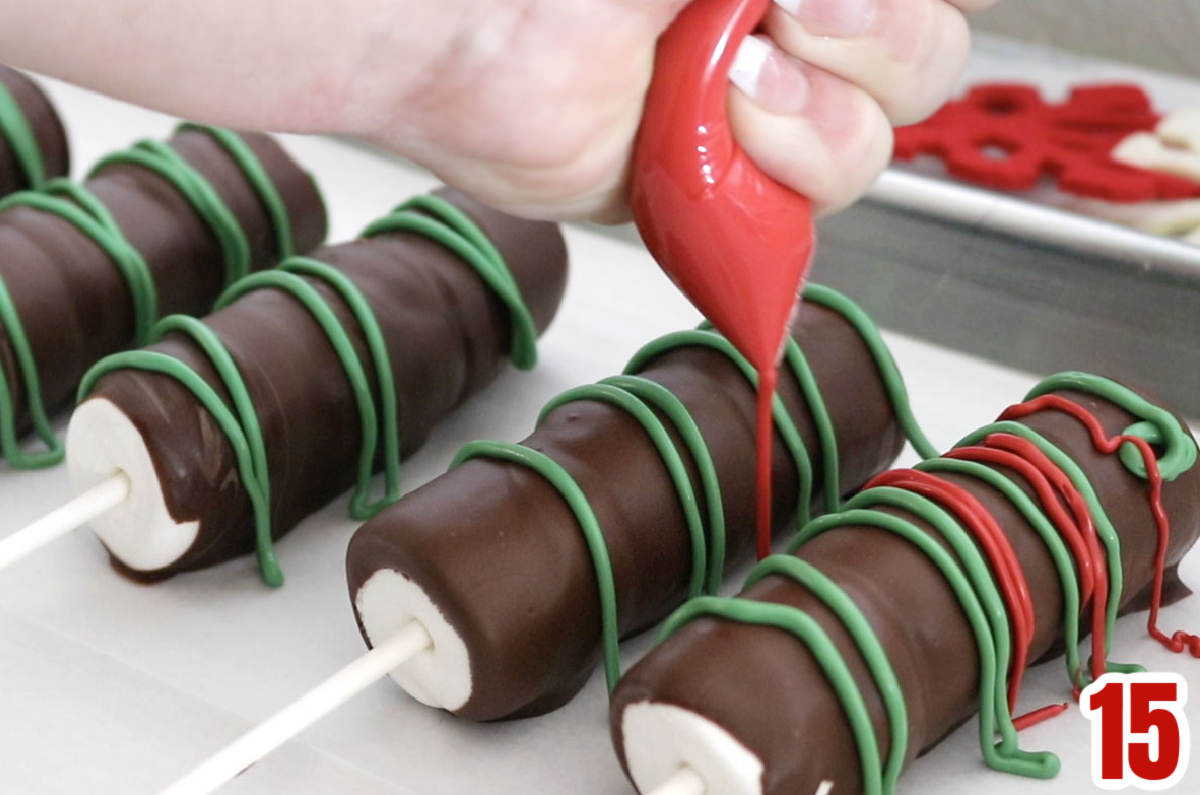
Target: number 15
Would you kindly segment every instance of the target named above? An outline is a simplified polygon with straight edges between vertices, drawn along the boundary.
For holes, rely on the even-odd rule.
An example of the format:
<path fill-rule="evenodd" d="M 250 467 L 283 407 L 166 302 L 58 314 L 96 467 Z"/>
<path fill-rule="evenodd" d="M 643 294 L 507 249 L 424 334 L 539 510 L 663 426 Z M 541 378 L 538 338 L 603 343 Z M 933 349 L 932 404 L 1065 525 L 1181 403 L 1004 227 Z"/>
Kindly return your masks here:
<path fill-rule="evenodd" d="M 1178 674 L 1141 673 L 1137 674 L 1105 674 L 1082 692 L 1080 705 L 1083 716 L 1092 722 L 1092 748 L 1091 771 L 1094 784 L 1102 790 L 1119 790 L 1131 786 L 1144 790 L 1165 790 L 1179 783 L 1187 768 L 1190 748 L 1189 727 L 1182 708 L 1187 698 L 1187 682 Z"/>

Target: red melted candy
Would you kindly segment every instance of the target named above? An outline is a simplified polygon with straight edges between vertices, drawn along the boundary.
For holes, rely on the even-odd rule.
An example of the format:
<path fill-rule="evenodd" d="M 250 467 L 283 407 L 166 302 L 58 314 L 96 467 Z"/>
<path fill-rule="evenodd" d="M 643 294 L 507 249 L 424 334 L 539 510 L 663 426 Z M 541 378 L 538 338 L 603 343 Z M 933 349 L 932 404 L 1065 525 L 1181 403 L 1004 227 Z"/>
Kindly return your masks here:
<path fill-rule="evenodd" d="M 789 320 L 813 254 L 814 234 L 809 202 L 763 173 L 734 140 L 727 113 L 728 73 L 741 41 L 755 29 L 770 6 L 770 0 L 696 0 L 685 7 L 659 42 L 654 74 L 635 151 L 631 202 L 638 228 L 650 252 L 681 290 L 751 363 L 759 374 L 756 432 L 757 444 L 758 550 L 760 557 L 770 553 L 771 517 L 772 397 L 777 376 L 776 371 Z"/>

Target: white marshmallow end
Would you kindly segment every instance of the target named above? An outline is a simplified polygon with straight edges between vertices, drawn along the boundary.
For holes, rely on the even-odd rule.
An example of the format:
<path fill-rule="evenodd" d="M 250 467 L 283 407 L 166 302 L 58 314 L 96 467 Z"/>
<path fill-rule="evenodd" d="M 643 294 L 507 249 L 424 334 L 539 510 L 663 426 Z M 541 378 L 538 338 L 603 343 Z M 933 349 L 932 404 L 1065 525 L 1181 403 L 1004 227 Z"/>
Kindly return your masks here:
<path fill-rule="evenodd" d="M 681 768 L 690 768 L 705 781 L 705 795 L 761 795 L 762 761 L 724 729 L 705 717 L 674 705 L 646 701 L 632 704 L 625 708 L 620 718 L 625 756 L 632 779 L 639 792 L 650 793 L 670 780 Z"/>
<path fill-rule="evenodd" d="M 72 416 L 66 436 L 67 464 L 71 480 L 77 491 L 82 491 L 121 471 L 129 479 L 129 494 L 123 502 L 92 521 L 91 527 L 107 548 L 122 564 L 135 571 L 154 571 L 172 565 L 191 547 L 199 531 L 199 521 L 176 522 L 167 508 L 162 487 L 145 441 L 136 426 L 120 408 L 106 398 L 91 398 L 79 405 Z"/>
<path fill-rule="evenodd" d="M 461 637 L 430 598 L 419 586 L 399 572 L 389 569 L 382 569 L 372 574 L 355 595 L 355 607 L 368 638 L 373 646 L 383 644 L 409 622 L 415 620 L 424 626 L 432 642 L 430 646 L 391 672 L 391 677 L 416 700 L 430 707 L 453 711 L 466 704 L 473 692 L 468 651 Z"/>

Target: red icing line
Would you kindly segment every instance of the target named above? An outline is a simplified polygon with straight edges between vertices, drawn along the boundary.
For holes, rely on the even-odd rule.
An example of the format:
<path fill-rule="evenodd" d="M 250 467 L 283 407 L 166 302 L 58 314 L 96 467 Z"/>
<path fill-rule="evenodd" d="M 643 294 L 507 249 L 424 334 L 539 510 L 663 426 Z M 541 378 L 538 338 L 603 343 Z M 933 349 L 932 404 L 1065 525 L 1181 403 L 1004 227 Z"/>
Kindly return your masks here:
<path fill-rule="evenodd" d="M 1092 596 L 1092 640 L 1093 652 L 1091 662 L 1092 678 L 1097 679 L 1106 672 L 1107 627 L 1106 619 L 1109 591 L 1109 581 L 1106 555 L 1096 531 L 1086 500 L 1062 470 L 1031 441 L 1008 434 L 992 434 L 983 443 L 989 447 L 1011 452 L 1026 460 L 1040 471 L 1050 480 L 1073 514 L 1076 522 L 1082 530 L 1092 564 L 1095 586 Z"/>
<path fill-rule="evenodd" d="M 1151 606 L 1147 626 L 1148 634 L 1166 648 L 1176 653 L 1186 650 L 1196 657 L 1200 657 L 1200 638 L 1181 630 L 1168 637 L 1158 628 L 1158 617 L 1161 607 L 1163 583 L 1165 576 L 1165 560 L 1170 540 L 1170 521 L 1162 501 L 1163 482 L 1154 450 L 1148 442 L 1140 437 L 1124 434 L 1108 437 L 1102 423 L 1084 407 L 1060 395 L 1045 395 L 1017 406 L 1011 407 L 1001 415 L 1001 419 L 1016 419 L 1038 411 L 1053 409 L 1067 413 L 1082 423 L 1088 431 L 1094 448 L 1107 455 L 1115 454 L 1125 443 L 1133 444 L 1143 458 L 1149 490 L 1148 502 L 1158 530 Z"/>
<path fill-rule="evenodd" d="M 771 554 L 772 531 L 772 467 L 774 434 L 772 409 L 778 378 L 777 369 L 772 367 L 760 371 L 757 390 L 756 411 L 756 546 L 758 559 L 762 559 Z"/>
<path fill-rule="evenodd" d="M 728 117 L 729 69 L 742 41 L 757 27 L 771 6 L 770 0 L 695 0 L 685 6 L 659 41 L 655 68 L 634 153 L 631 204 L 640 233 L 653 256 L 682 291 L 755 367 L 764 386 L 773 382 L 788 323 L 810 263 L 816 240 L 809 201 L 759 170 L 735 140 Z M 757 441 L 758 548 L 760 555 L 770 552 L 771 390 L 758 400 Z"/>
<path fill-rule="evenodd" d="M 910 469 L 886 472 L 873 479 L 864 487 L 891 486 L 922 495 L 939 503 L 952 512 L 977 540 L 987 556 L 999 582 L 1013 630 L 1014 641 L 1008 694 L 1010 710 L 1015 709 L 1029 656 L 1036 620 L 1031 594 L 1016 554 L 1007 536 L 990 512 L 966 489 L 932 474 Z"/>
<path fill-rule="evenodd" d="M 1011 452 L 980 446 L 953 449 L 945 454 L 945 458 L 964 460 L 995 465 L 1013 470 L 1029 483 L 1039 501 L 1070 550 L 1076 565 L 1080 588 L 1080 608 L 1084 608 L 1090 602 L 1095 586 L 1095 576 L 1092 558 L 1082 531 L 1071 514 L 1066 511 L 1061 500 L 1045 474 L 1025 459 Z"/>
<path fill-rule="evenodd" d="M 1074 194 L 1120 202 L 1179 199 L 1200 196 L 1200 184 L 1182 177 L 1123 164 L 1110 155 L 1117 143 L 1132 133 L 1153 131 L 1160 120 L 1144 90 L 1133 84 L 1101 84 L 1075 87 L 1066 102 L 1056 105 L 1045 102 L 1034 85 L 994 83 L 974 86 L 964 98 L 949 102 L 926 121 L 896 130 L 894 156 L 903 161 L 925 154 L 941 157 L 951 175 L 995 189 L 1015 191 L 1032 189 L 1044 176 L 1056 179 L 1061 190 Z"/>
<path fill-rule="evenodd" d="M 1018 731 L 1022 731 L 1026 729 L 1062 714 L 1069 709 L 1069 703 L 1062 703 L 1060 704 L 1047 706 L 1013 719 L 1014 728 Z"/>

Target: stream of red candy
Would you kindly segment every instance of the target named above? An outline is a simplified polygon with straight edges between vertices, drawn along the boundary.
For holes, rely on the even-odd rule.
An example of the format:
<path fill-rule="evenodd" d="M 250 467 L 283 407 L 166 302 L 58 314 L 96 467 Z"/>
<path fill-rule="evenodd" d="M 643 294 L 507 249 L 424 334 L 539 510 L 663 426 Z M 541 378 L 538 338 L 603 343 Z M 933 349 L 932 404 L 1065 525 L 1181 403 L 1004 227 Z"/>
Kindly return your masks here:
<path fill-rule="evenodd" d="M 756 546 L 757 556 L 760 560 L 771 554 L 772 530 L 772 466 L 774 433 L 772 408 L 778 379 L 778 371 L 775 366 L 759 370 L 756 403 Z"/>

